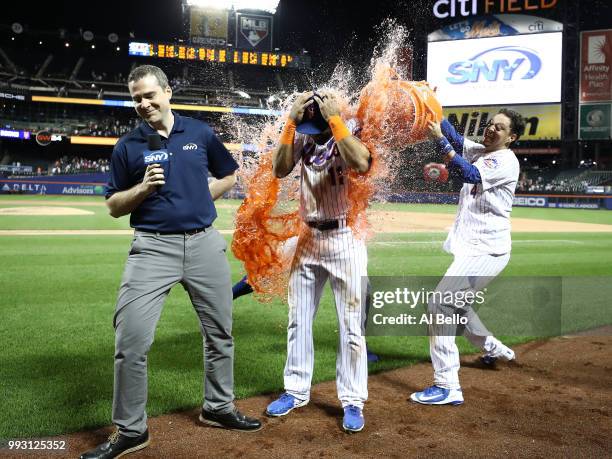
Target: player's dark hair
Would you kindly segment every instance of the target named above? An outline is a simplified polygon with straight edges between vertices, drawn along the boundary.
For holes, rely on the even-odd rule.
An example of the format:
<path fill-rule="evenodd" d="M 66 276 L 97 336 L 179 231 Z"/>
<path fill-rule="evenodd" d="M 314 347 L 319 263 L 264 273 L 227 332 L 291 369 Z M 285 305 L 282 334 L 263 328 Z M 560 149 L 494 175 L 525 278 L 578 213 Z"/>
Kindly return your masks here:
<path fill-rule="evenodd" d="M 128 76 L 128 83 L 137 81 L 149 75 L 154 76 L 157 80 L 161 88 L 164 89 L 169 86 L 168 79 L 165 73 L 159 67 L 151 65 L 143 65 L 137 67 L 132 70 Z"/>
<path fill-rule="evenodd" d="M 515 139 L 517 140 L 524 134 L 525 128 L 525 121 L 522 115 L 515 111 L 510 109 L 503 108 L 497 113 L 507 116 L 510 120 L 510 127 L 511 133 L 516 134 L 517 138 Z"/>

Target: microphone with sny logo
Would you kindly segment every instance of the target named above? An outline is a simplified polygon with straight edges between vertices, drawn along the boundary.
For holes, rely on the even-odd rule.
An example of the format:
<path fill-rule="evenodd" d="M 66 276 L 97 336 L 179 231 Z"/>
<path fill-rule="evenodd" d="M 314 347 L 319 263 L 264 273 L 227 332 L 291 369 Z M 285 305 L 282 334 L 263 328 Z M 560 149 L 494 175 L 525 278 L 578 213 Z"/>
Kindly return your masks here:
<path fill-rule="evenodd" d="M 164 165 L 169 162 L 169 154 L 166 149 L 162 149 L 161 138 L 159 134 L 149 134 L 147 140 L 148 144 L 148 148 L 143 153 L 144 162 L 145 166 L 149 166 L 151 164 L 159 164 L 164 170 L 164 174 L 166 174 L 165 170 Z"/>

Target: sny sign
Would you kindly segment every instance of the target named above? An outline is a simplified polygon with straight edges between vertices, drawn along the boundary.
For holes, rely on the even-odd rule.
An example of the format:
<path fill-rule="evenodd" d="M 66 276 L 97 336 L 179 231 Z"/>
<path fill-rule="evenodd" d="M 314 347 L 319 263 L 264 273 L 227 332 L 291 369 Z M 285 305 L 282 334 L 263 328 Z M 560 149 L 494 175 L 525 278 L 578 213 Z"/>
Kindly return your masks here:
<path fill-rule="evenodd" d="M 527 59 L 529 63 L 529 68 L 520 78 L 525 80 L 531 79 L 538 74 L 541 68 L 541 61 L 537 54 L 531 50 L 515 46 L 503 46 L 486 50 L 465 61 L 461 61 L 453 63 L 449 66 L 448 71 L 452 76 L 446 78 L 449 83 L 454 84 L 477 83 L 482 75 L 488 82 L 497 81 L 501 73 L 503 80 L 508 81 L 512 80 L 515 73 Z M 484 58 L 491 55 L 498 56 L 501 54 L 505 56 L 508 53 L 518 55 L 511 64 L 508 59 L 497 59 L 488 62 Z"/>

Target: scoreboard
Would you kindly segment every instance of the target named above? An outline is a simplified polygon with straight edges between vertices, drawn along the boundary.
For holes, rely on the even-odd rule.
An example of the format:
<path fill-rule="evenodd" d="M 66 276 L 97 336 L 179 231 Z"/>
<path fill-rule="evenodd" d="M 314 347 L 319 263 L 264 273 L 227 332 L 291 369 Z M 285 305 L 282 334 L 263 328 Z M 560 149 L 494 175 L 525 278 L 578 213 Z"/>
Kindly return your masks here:
<path fill-rule="evenodd" d="M 173 59 L 203 61 L 227 64 L 235 64 L 254 65 L 281 68 L 310 68 L 310 56 L 287 53 L 264 52 L 240 50 L 229 48 L 210 47 L 176 44 L 141 42 L 129 42 L 129 55 Z"/>

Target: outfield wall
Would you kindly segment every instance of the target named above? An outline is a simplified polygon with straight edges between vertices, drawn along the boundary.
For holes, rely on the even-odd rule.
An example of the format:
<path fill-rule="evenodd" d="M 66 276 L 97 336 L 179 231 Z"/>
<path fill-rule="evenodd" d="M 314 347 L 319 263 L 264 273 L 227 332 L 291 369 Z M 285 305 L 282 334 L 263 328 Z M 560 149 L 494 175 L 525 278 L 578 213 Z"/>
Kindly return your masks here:
<path fill-rule="evenodd" d="M 108 173 L 96 173 L 94 174 L 84 174 L 32 177 L 25 179 L 0 179 L 0 194 L 80 195 L 104 196 L 105 192 L 105 185 L 108 180 Z M 516 194 L 514 201 L 514 206 L 523 207 L 546 208 L 602 209 L 612 210 L 612 195 L 555 195 L 533 194 Z M 458 204 L 458 193 L 429 192 L 410 192 L 412 193 L 393 194 L 388 197 L 389 202 L 405 203 Z"/>
<path fill-rule="evenodd" d="M 0 178 L 0 193 L 5 194 L 77 195 L 82 195 L 103 196 L 105 193 L 105 187 L 109 177 L 107 173 L 92 173 L 88 174 L 79 174 L 31 177 L 20 179 L 10 179 Z"/>
<path fill-rule="evenodd" d="M 513 206 L 522 207 L 547 208 L 604 209 L 612 210 L 612 195 L 551 195 L 529 194 L 516 194 Z M 389 197 L 389 202 L 411 203 L 444 204 L 458 204 L 459 193 L 423 192 L 424 193 L 413 192 L 415 193 L 394 194 Z"/>

